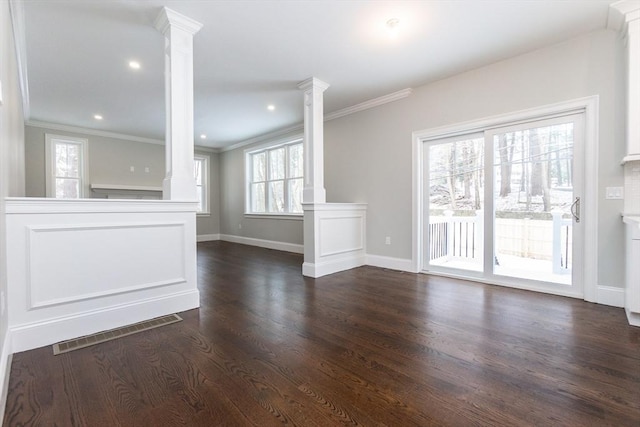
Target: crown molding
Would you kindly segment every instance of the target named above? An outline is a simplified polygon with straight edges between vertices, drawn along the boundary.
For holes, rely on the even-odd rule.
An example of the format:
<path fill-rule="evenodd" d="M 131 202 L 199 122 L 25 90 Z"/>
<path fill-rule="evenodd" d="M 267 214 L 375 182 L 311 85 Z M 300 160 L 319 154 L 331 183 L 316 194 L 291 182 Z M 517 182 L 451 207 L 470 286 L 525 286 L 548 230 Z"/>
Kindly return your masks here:
<path fill-rule="evenodd" d="M 410 87 L 402 90 L 376 98 L 339 110 L 333 112 L 325 115 L 325 121 L 333 120 L 345 116 L 376 107 L 408 97 L 413 91 Z"/>
<path fill-rule="evenodd" d="M 29 120 L 24 124 L 28 126 L 56 130 L 111 138 L 129 141 L 165 145 L 163 140 L 154 139 L 99 130 L 45 122 L 34 120 Z M 284 128 L 244 140 L 226 147 L 219 148 L 195 145 L 195 150 L 208 151 L 212 153 L 217 153 L 230 151 L 250 145 L 271 140 L 285 136 L 297 136 L 296 134 L 302 132 L 304 128 L 302 123 Z M 376 98 L 325 115 L 324 121 L 329 121 L 379 106 L 405 98 L 411 95 L 413 90 L 410 87 L 402 90 Z"/>
<path fill-rule="evenodd" d="M 221 152 L 221 149 L 219 148 L 205 146 L 199 145 L 195 145 L 194 143 L 194 150 L 197 151 L 211 153 L 217 154 Z"/>
<path fill-rule="evenodd" d="M 25 126 L 76 133 L 86 135 L 90 135 L 110 138 L 134 142 L 146 143 L 160 145 L 165 145 L 165 141 L 161 140 L 112 132 L 74 126 L 46 122 L 34 120 L 25 121 Z M 209 152 L 214 153 L 218 153 L 222 150 L 218 148 L 205 146 L 194 144 L 194 150 Z"/>
<path fill-rule="evenodd" d="M 410 87 L 402 90 L 376 98 L 339 110 L 335 111 L 324 116 L 324 121 L 329 121 L 382 105 L 408 97 L 413 91 Z M 237 143 L 227 147 L 220 148 L 221 152 L 231 151 L 249 145 L 274 139 L 285 135 L 303 131 L 304 127 L 302 123 L 258 136 Z M 306 81 L 311 85 L 310 80 Z"/>
<path fill-rule="evenodd" d="M 130 141 L 154 144 L 163 145 L 166 143 L 162 140 L 148 138 L 105 131 L 87 128 L 76 127 L 76 126 L 51 123 L 34 120 L 25 121 L 26 126 L 70 132 L 104 137 Z"/>
<path fill-rule="evenodd" d="M 225 152 L 230 151 L 250 145 L 275 139 L 289 134 L 293 137 L 298 133 L 303 132 L 303 124 L 298 124 L 293 126 L 288 127 L 278 130 L 270 132 L 236 143 L 227 147 L 220 148 L 220 152 Z"/>

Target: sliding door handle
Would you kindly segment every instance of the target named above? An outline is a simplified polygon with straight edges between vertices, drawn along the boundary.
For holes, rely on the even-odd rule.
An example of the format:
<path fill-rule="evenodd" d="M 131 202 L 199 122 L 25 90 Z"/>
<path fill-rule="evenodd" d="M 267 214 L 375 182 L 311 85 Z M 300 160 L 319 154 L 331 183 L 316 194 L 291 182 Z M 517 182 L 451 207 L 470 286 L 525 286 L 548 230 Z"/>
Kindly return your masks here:
<path fill-rule="evenodd" d="M 574 202 L 573 203 L 570 208 L 572 216 L 578 224 L 580 221 L 580 197 L 576 197 Z"/>

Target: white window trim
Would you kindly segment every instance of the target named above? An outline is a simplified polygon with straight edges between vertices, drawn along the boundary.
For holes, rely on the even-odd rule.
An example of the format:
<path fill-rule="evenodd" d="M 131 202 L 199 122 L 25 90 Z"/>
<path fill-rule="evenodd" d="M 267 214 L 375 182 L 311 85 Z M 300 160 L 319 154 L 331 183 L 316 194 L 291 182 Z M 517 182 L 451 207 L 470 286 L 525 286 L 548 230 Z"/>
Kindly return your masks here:
<path fill-rule="evenodd" d="M 413 132 L 412 137 L 412 232 L 412 272 L 419 273 L 423 270 L 422 261 L 421 235 L 423 236 L 422 210 L 423 200 L 423 141 L 430 139 L 443 138 L 525 122 L 542 118 L 549 118 L 570 113 L 584 113 L 584 170 L 589 172 L 584 175 L 584 191 L 585 199 L 583 219 L 584 230 L 597 230 L 598 224 L 597 198 L 598 194 L 598 159 L 599 135 L 598 131 L 599 99 L 597 95 L 490 117 L 458 124 Z M 597 280 L 598 272 L 597 263 L 598 233 L 585 232 L 583 242 L 583 299 L 590 302 L 597 302 L 598 292 Z"/>
<path fill-rule="evenodd" d="M 204 207 L 202 211 L 196 213 L 196 215 L 201 217 L 210 216 L 210 196 L 211 192 L 210 177 L 210 156 L 203 154 L 199 154 L 195 153 L 194 156 L 194 162 L 197 160 L 202 160 L 204 164 L 203 177 L 203 185 L 205 188 L 205 194 Z"/>
<path fill-rule="evenodd" d="M 80 175 L 81 184 L 79 198 L 87 198 L 90 194 L 89 169 L 88 166 L 89 160 L 88 145 L 88 139 L 61 135 L 45 133 L 45 196 L 51 198 L 55 198 L 55 179 L 54 175 L 55 167 L 55 157 L 52 148 L 55 140 L 68 141 L 79 144 L 81 148 Z"/>
<path fill-rule="evenodd" d="M 303 216 L 303 212 L 298 213 L 282 212 L 278 213 L 274 212 L 251 212 L 251 193 L 250 189 L 252 169 L 251 159 L 251 155 L 261 152 L 278 148 L 282 146 L 294 145 L 303 142 L 302 134 L 287 138 L 263 143 L 244 150 L 244 163 L 245 167 L 244 176 L 245 180 L 244 184 L 245 198 L 244 216 L 248 218 L 288 219 L 297 220 L 301 220 Z M 288 164 L 284 166 L 288 169 Z M 266 160 L 268 163 L 268 155 Z"/>

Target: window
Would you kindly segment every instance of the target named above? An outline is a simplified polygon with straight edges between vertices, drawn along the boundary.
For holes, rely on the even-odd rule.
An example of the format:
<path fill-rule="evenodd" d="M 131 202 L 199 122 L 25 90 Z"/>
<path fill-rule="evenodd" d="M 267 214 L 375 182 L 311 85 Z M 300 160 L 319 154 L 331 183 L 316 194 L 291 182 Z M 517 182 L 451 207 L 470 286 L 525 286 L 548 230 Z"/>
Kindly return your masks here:
<path fill-rule="evenodd" d="M 302 214 L 303 164 L 303 145 L 300 139 L 292 142 L 248 152 L 246 156 L 247 172 L 247 212 L 259 214 Z"/>
<path fill-rule="evenodd" d="M 72 199 L 81 198 L 88 194 L 88 181 L 86 177 L 88 176 L 86 164 L 87 160 L 87 150 L 88 142 L 86 139 L 48 134 L 45 135 L 45 145 L 46 163 L 45 167 L 46 177 L 46 196 L 56 198 L 67 198 Z"/>
<path fill-rule="evenodd" d="M 194 155 L 194 172 L 196 184 L 198 202 L 197 213 L 200 214 L 209 214 L 208 185 L 209 183 L 208 156 Z"/>

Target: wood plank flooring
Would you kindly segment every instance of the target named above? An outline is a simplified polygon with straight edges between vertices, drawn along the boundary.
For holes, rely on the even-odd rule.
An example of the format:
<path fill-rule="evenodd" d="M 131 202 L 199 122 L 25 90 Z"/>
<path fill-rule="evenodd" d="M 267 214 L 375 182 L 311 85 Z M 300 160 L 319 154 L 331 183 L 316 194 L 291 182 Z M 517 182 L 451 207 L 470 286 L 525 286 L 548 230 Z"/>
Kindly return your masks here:
<path fill-rule="evenodd" d="M 283 424 L 305 426 L 361 425 L 370 426 L 640 426 L 640 329 L 628 326 L 623 310 L 570 299 L 455 280 L 364 267 L 315 280 L 302 277 L 300 255 L 222 242 L 198 244 L 198 272 L 202 308 L 180 313 L 185 321 L 55 357 L 50 347 L 14 354 L 4 426 L 267 426 Z"/>

